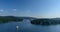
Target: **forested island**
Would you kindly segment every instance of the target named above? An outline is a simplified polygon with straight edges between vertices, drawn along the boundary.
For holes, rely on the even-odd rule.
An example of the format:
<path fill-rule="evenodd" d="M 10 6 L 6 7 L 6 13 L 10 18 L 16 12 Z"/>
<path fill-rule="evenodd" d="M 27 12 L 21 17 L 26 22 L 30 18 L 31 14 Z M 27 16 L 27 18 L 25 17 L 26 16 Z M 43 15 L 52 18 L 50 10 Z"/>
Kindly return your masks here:
<path fill-rule="evenodd" d="M 31 24 L 40 25 L 53 25 L 60 24 L 60 19 L 56 20 L 58 19 L 34 19 L 36 20 L 32 20 L 31 23 Z"/>
<path fill-rule="evenodd" d="M 19 22 L 23 21 L 23 19 L 18 17 L 12 16 L 0 16 L 0 23 L 12 22 L 13 20 L 14 22 L 21 21 Z"/>

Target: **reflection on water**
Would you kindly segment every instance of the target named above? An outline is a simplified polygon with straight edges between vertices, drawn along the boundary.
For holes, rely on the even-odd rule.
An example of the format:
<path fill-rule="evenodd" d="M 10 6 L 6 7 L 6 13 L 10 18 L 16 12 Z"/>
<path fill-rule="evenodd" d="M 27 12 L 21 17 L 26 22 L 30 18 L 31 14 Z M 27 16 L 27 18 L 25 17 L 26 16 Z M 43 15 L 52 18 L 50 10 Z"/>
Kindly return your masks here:
<path fill-rule="evenodd" d="M 31 24 L 29 20 L 25 20 L 22 22 L 14 22 L 2 24 L 0 24 L 0 32 L 17 32 L 16 27 L 17 24 L 19 27 L 18 32 L 60 32 L 60 25 L 53 25 L 47 26 L 35 25 Z"/>

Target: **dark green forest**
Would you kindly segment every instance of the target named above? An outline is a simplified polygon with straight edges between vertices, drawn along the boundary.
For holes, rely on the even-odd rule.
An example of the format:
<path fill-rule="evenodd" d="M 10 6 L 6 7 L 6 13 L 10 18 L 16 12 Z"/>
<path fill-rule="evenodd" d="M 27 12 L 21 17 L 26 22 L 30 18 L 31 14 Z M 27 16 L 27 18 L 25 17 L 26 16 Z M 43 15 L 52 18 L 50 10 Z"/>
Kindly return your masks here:
<path fill-rule="evenodd" d="M 60 20 L 48 19 L 35 19 L 37 20 L 33 20 L 32 19 L 31 24 L 42 25 L 53 25 L 60 24 Z"/>
<path fill-rule="evenodd" d="M 20 23 L 23 19 L 18 17 L 10 16 L 0 16 L 0 23 L 3 23 L 15 21 L 15 22 L 20 21 Z"/>

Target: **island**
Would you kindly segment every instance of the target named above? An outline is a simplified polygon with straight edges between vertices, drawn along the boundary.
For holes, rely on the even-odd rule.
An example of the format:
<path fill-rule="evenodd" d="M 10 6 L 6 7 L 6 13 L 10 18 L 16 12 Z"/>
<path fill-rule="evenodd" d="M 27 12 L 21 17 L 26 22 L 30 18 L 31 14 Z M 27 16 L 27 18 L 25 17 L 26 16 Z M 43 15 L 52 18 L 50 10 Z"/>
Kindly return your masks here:
<path fill-rule="evenodd" d="M 36 19 L 31 21 L 31 24 L 40 25 L 53 25 L 60 24 L 60 18 L 59 20 L 53 19 L 46 19 L 42 18 L 44 19 Z"/>

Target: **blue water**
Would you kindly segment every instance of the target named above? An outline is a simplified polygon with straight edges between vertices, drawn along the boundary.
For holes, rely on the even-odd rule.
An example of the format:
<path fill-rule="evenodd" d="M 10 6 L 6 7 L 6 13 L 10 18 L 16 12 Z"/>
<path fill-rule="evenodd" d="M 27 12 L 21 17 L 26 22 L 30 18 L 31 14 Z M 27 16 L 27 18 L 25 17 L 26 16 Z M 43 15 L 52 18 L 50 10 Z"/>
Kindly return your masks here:
<path fill-rule="evenodd" d="M 30 20 L 25 20 L 22 22 L 12 22 L 8 23 L 0 24 L 0 32 L 56 32 L 60 32 L 60 25 L 54 25 L 46 26 L 38 25 L 34 25 L 30 23 Z M 20 26 L 19 27 L 18 31 L 16 29 L 16 25 Z"/>
<path fill-rule="evenodd" d="M 10 23 L 0 24 L 0 32 L 17 32 L 16 28 L 17 24 L 19 27 L 18 32 L 22 32 L 22 23 L 20 22 L 12 22 Z"/>

